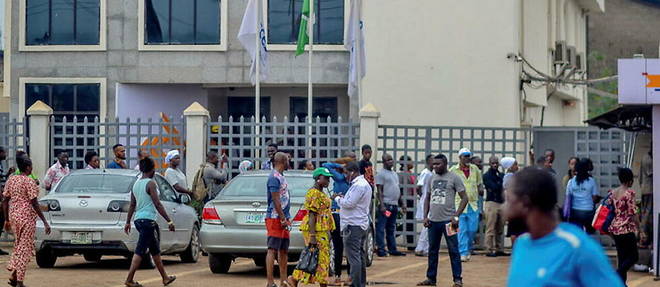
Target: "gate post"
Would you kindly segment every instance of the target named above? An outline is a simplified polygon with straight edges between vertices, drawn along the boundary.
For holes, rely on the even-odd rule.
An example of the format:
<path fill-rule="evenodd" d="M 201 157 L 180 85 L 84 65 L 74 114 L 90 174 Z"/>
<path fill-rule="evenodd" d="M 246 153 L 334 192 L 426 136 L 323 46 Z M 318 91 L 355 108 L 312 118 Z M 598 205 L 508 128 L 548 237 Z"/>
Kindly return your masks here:
<path fill-rule="evenodd" d="M 185 158 L 187 183 L 192 184 L 196 172 L 205 160 L 207 137 L 205 126 L 209 113 L 207 109 L 197 102 L 194 102 L 187 108 L 183 112 L 185 119 L 185 143 L 186 151 Z"/>
<path fill-rule="evenodd" d="M 373 154 L 372 158 L 377 158 L 378 145 L 378 130 L 380 113 L 372 103 L 368 103 L 359 111 L 360 123 L 360 135 L 359 139 L 360 141 L 360 145 L 369 144 L 372 148 Z M 358 158 L 360 158 L 359 150 L 355 152 L 358 153 Z"/>
<path fill-rule="evenodd" d="M 50 143 L 51 139 L 50 132 L 50 118 L 53 113 L 53 109 L 42 101 L 36 101 L 33 105 L 29 107 L 26 113 L 29 117 L 29 139 L 30 155 L 33 165 L 33 174 L 37 176 L 38 178 L 43 179 L 46 172 L 50 166 Z"/>

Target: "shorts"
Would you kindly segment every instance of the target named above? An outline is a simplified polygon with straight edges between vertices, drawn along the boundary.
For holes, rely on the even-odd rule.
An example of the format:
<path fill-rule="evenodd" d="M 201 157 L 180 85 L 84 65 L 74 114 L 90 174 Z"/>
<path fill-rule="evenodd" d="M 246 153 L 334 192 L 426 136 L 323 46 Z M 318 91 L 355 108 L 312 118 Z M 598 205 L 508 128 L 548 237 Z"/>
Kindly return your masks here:
<path fill-rule="evenodd" d="M 290 240 L 289 238 L 281 238 L 268 236 L 267 239 L 267 248 L 270 249 L 279 251 L 280 250 L 289 250 Z"/>
<path fill-rule="evenodd" d="M 271 237 L 282 238 L 288 239 L 290 237 L 290 233 L 288 229 L 282 226 L 281 221 L 277 218 L 266 218 L 265 220 L 267 232 L 267 236 Z"/>
<path fill-rule="evenodd" d="M 160 248 L 160 232 L 158 224 L 155 221 L 146 219 L 139 219 L 134 221 L 135 228 L 139 231 L 139 236 L 137 244 L 134 253 L 141 256 L 144 256 L 148 254 L 155 255 L 159 255 L 161 251 Z"/>

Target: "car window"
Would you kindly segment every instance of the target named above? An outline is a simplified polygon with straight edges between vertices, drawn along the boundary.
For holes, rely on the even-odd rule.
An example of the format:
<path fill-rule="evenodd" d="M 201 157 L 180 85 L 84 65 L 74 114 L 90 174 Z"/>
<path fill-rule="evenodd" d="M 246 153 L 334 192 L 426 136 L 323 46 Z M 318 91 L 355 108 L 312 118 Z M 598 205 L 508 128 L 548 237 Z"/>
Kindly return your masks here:
<path fill-rule="evenodd" d="M 177 196 L 175 191 L 171 185 L 169 184 L 165 178 L 159 175 L 155 175 L 154 177 L 158 187 L 160 200 L 173 202 L 176 201 Z"/>
<path fill-rule="evenodd" d="M 264 175 L 262 176 L 239 176 L 234 179 L 224 188 L 220 194 L 223 196 L 266 196 L 266 183 L 269 175 Z M 304 197 L 308 190 L 314 185 L 314 181 L 311 177 L 295 176 L 288 176 L 286 178 L 289 185 L 289 190 L 292 197 Z M 332 187 L 332 181 L 330 185 Z"/>
<path fill-rule="evenodd" d="M 79 175 L 70 175 L 63 178 L 62 179 L 57 186 L 56 193 L 128 193 L 132 187 L 137 177 L 132 176 L 105 174 L 81 174 Z"/>

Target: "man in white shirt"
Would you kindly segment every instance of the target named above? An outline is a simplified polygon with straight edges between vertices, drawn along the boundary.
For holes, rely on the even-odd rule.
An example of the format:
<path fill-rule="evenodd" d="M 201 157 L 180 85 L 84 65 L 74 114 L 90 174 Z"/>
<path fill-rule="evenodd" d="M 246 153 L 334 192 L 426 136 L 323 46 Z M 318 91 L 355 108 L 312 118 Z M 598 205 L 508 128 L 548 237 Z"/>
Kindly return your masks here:
<path fill-rule="evenodd" d="M 348 162 L 345 167 L 347 181 L 351 184 L 345 196 L 335 194 L 335 199 L 340 208 L 340 225 L 344 242 L 345 252 L 351 267 L 350 274 L 353 287 L 362 287 L 366 286 L 366 263 L 363 258 L 365 258 L 365 251 L 363 247 L 367 236 L 369 225 L 369 213 L 372 195 L 372 188 L 363 175 L 360 175 L 359 166 L 354 162 Z"/>
<path fill-rule="evenodd" d="M 434 155 L 430 154 L 426 156 L 426 167 L 419 175 L 416 183 L 418 188 L 417 193 L 419 197 L 417 202 L 416 209 L 416 220 L 424 221 L 424 207 L 426 195 L 428 191 L 428 185 L 425 184 L 427 178 L 431 177 L 433 174 L 432 167 L 432 163 Z M 417 245 L 415 251 L 415 256 L 428 256 L 428 250 L 429 246 L 428 237 L 428 229 L 422 225 L 422 229 L 420 232 Z"/>
<path fill-rule="evenodd" d="M 165 178 L 172 186 L 177 192 L 187 194 L 193 196 L 192 192 L 188 189 L 187 180 L 185 175 L 179 168 L 181 160 L 178 150 L 170 150 L 165 159 L 166 162 L 169 166 L 165 173 Z"/>

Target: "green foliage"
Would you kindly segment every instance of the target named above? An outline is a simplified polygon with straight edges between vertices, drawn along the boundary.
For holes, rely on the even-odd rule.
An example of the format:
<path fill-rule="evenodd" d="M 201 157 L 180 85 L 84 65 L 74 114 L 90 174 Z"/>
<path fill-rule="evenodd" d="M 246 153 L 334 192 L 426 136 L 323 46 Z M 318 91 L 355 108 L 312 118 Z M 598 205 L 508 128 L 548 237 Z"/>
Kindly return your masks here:
<path fill-rule="evenodd" d="M 591 118 L 618 107 L 618 99 L 603 97 L 589 92 L 588 97 L 588 117 Z M 606 77 L 614 75 L 615 73 L 612 69 L 606 66 L 605 63 L 607 56 L 596 50 L 589 52 L 589 62 L 591 67 L 598 66 L 604 67 L 597 75 L 597 77 Z M 608 82 L 602 82 L 594 85 L 593 88 L 614 94 L 617 94 L 618 90 L 618 81 L 610 81 Z"/>

